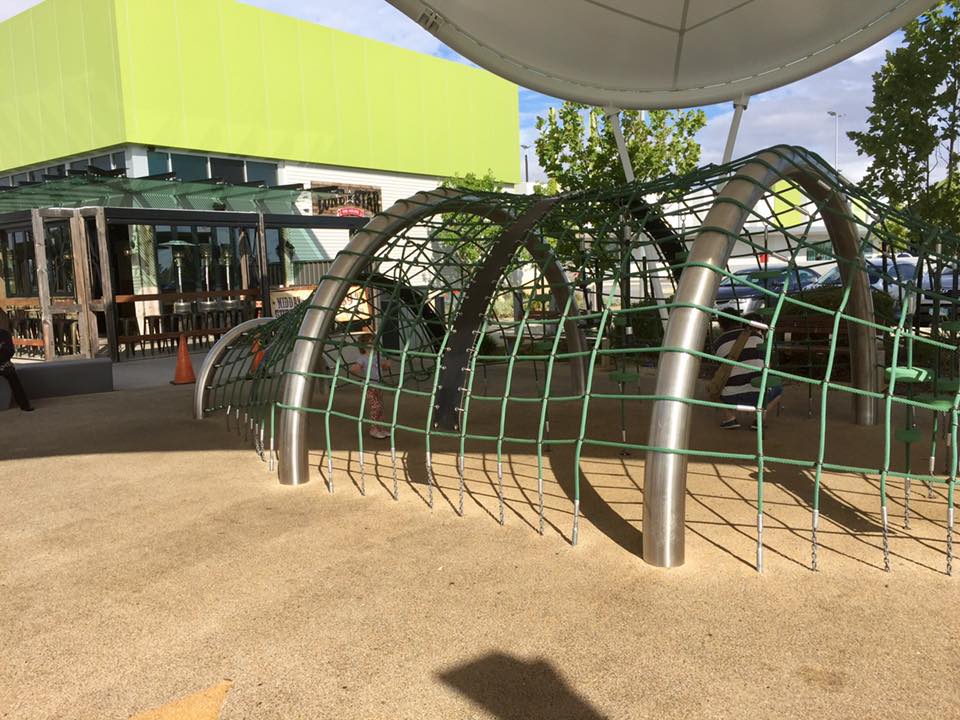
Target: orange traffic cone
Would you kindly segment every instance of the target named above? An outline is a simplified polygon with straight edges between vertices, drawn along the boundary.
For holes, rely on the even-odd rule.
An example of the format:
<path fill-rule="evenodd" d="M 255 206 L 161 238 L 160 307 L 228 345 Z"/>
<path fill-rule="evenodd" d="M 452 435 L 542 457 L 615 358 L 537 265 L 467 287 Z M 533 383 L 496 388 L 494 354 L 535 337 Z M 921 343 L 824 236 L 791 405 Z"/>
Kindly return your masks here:
<path fill-rule="evenodd" d="M 192 384 L 196 381 L 187 347 L 186 335 L 180 334 L 178 355 L 174 379 L 170 382 L 175 385 L 184 384 Z"/>
<path fill-rule="evenodd" d="M 254 339 L 252 347 L 253 358 L 251 368 L 251 373 L 255 372 L 263 361 L 264 356 L 264 352 L 260 347 L 259 340 Z"/>

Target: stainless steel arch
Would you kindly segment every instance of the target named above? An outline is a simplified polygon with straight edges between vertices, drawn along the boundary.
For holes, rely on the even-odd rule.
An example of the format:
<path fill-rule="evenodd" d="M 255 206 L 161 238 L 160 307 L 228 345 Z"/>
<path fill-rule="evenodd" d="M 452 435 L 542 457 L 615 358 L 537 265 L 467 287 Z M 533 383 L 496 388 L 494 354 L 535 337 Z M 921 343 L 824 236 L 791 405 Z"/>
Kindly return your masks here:
<path fill-rule="evenodd" d="M 704 229 L 696 238 L 688 260 L 691 264 L 681 276 L 663 345 L 671 350 L 661 353 L 655 395 L 677 399 L 654 401 L 648 445 L 660 449 L 647 451 L 644 476 L 643 555 L 645 562 L 662 567 L 680 566 L 684 561 L 684 528 L 687 457 L 684 453 L 689 441 L 690 405 L 682 400 L 693 398 L 700 360 L 691 351 L 701 351 L 711 319 L 710 314 L 690 305 L 713 307 L 721 277 L 711 267 L 725 268 L 737 237 L 751 209 L 777 180 L 792 179 L 823 208 L 822 216 L 837 257 L 855 262 L 841 265 L 844 284 L 852 284 L 848 306 L 851 316 L 874 321 L 873 302 L 862 258 L 859 235 L 850 217 L 847 199 L 828 185 L 824 167 L 812 165 L 806 157 L 786 146 L 767 151 L 739 170 L 725 185 L 704 221 Z M 849 329 L 853 383 L 859 389 L 876 391 L 876 342 L 870 327 L 851 323 Z M 875 399 L 854 394 L 854 421 L 866 425 L 875 423 Z"/>
<path fill-rule="evenodd" d="M 194 418 L 203 420 L 211 375 L 224 355 L 232 346 L 235 340 L 256 327 L 275 319 L 270 317 L 252 318 L 235 326 L 221 336 L 204 358 L 197 380 L 194 397 Z"/>
<path fill-rule="evenodd" d="M 315 291 L 298 333 L 298 338 L 291 353 L 281 392 L 281 411 L 279 415 L 279 478 L 281 484 L 298 485 L 309 481 L 308 447 L 306 441 L 307 413 L 296 408 L 304 407 L 310 392 L 312 379 L 305 374 L 312 371 L 322 354 L 323 343 L 335 315 L 351 285 L 367 266 L 375 252 L 399 233 L 413 226 L 422 219 L 443 212 L 467 212 L 486 217 L 508 228 L 517 218 L 484 202 L 482 198 L 453 189 L 441 188 L 434 191 L 419 193 L 408 199 L 400 201 L 362 228 L 338 256 L 330 268 L 329 276 Z M 542 265 L 558 302 L 563 303 L 567 298 L 559 288 L 565 284 L 563 269 L 555 259 Z M 565 330 L 574 351 L 581 351 L 585 342 L 575 318 L 566 322 Z M 528 241 L 529 235 L 520 240 L 539 261 L 543 253 L 537 243 Z M 583 366 L 574 363 L 580 368 L 575 384 L 581 388 L 585 384 Z"/>

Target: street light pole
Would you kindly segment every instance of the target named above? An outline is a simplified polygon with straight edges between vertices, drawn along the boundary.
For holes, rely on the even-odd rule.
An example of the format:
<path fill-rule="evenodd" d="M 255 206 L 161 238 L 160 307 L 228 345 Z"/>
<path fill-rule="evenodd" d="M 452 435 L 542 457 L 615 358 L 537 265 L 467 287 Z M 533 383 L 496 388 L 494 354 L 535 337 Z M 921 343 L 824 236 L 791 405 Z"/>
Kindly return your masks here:
<path fill-rule="evenodd" d="M 523 144 L 521 146 L 524 151 L 525 178 L 525 182 L 528 183 L 530 182 L 529 177 L 529 163 L 527 150 L 532 146 Z"/>
<path fill-rule="evenodd" d="M 839 150 L 839 121 L 841 117 L 845 117 L 846 114 L 831 110 L 827 110 L 827 114 L 835 119 L 835 152 L 834 169 L 838 172 L 840 171 L 838 158 Z"/>

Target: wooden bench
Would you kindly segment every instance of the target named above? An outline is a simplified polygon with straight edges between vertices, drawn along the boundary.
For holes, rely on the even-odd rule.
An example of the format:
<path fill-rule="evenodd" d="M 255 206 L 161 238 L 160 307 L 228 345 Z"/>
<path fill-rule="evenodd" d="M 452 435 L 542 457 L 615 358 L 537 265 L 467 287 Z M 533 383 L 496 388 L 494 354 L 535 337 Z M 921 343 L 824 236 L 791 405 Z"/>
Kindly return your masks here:
<path fill-rule="evenodd" d="M 827 362 L 834 338 L 834 318 L 828 315 L 816 313 L 781 316 L 774 330 L 774 348 L 776 355 L 775 367 L 792 372 L 800 370 L 797 374 L 803 374 L 808 377 L 822 377 L 822 373 L 813 374 L 816 369 L 825 370 Z M 847 321 L 841 320 L 836 330 L 836 351 L 834 355 L 834 370 L 839 369 L 849 371 L 850 357 Z"/>

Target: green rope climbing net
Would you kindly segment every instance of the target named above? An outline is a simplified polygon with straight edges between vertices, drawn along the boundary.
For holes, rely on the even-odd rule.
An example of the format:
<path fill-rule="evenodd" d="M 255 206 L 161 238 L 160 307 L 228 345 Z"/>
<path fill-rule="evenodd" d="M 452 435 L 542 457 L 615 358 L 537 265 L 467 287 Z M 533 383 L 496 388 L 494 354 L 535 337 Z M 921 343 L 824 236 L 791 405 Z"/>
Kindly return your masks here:
<path fill-rule="evenodd" d="M 750 452 L 726 448 L 720 432 L 694 433 L 682 453 L 690 458 L 748 465 L 756 468 L 757 566 L 762 568 L 764 485 L 772 467 L 790 466 L 810 472 L 812 566 L 817 569 L 817 533 L 824 472 L 875 478 L 883 531 L 883 564 L 889 570 L 891 481 L 903 486 L 904 527 L 909 527 L 911 480 L 946 502 L 947 573 L 952 573 L 960 370 L 957 280 L 960 240 L 862 193 L 815 155 L 799 148 L 774 148 L 722 166 L 708 166 L 686 176 L 552 198 L 476 192 L 421 194 L 385 212 L 391 231 L 360 247 L 352 242 L 340 255 L 358 259 L 350 276 L 337 275 L 335 263 L 312 300 L 235 338 L 222 350 L 203 390 L 205 414 L 224 414 L 274 468 L 282 413 L 307 412 L 323 430 L 318 449 L 326 456 L 326 482 L 333 491 L 334 425 L 350 425 L 361 461 L 359 491 L 366 493 L 365 464 L 372 430 L 387 433 L 392 463 L 392 496 L 399 493 L 398 446 L 422 442 L 428 502 L 433 505 L 433 460 L 439 452 L 455 456 L 459 482 L 456 511 L 464 512 L 464 457 L 470 452 L 490 453 L 496 459 L 499 520 L 503 524 L 505 459 L 512 448 L 536 454 L 538 530 L 544 530 L 544 473 L 552 452 L 570 453 L 576 543 L 583 454 L 598 449 L 637 454 L 669 451 L 649 444 L 645 425 L 654 401 L 684 402 L 712 428 L 724 403 L 710 400 L 701 386 L 688 397 L 658 396 L 654 382 L 660 355 L 678 350 L 663 344 L 670 313 L 682 306 L 709 314 L 714 327 L 700 349 L 684 351 L 699 361 L 701 379 L 709 379 L 720 365 L 757 369 L 715 354 L 716 321 L 726 318 L 762 332 L 764 363 L 754 386 L 760 399 L 773 387 L 786 386 L 807 405 L 806 450 L 788 457 L 771 449 L 761 421 Z M 782 169 L 760 191 L 737 231 L 704 225 L 729 181 L 766 154 L 790 157 L 817 171 L 818 201 Z M 689 259 L 696 239 L 709 231 L 725 232 L 732 248 L 726 267 L 708 265 L 719 281 L 718 302 L 678 303 L 674 295 L 685 270 L 706 265 Z M 846 457 L 841 422 L 831 408 L 856 398 L 877 408 L 872 456 Z M 298 342 L 318 345 L 318 361 L 305 375 L 314 390 L 305 403 L 285 406 L 282 389 L 293 373 L 289 359 Z M 855 383 L 850 337 L 866 328 L 876 362 L 874 384 Z M 838 254 L 827 230 L 840 222 L 855 229 L 860 248 L 855 257 Z M 323 338 L 300 336 L 304 318 L 322 310 L 334 315 Z M 853 313 L 854 276 L 869 284 L 870 318 Z M 334 286 L 343 288 L 335 307 L 323 307 L 316 298 Z M 736 409 L 762 419 L 762 402 Z M 920 416 L 932 418 L 929 435 L 918 428 Z M 916 452 L 927 453 L 927 467 L 917 467 Z M 355 373 L 361 352 L 371 359 Z M 372 417 L 370 405 L 382 406 L 382 416 Z"/>

